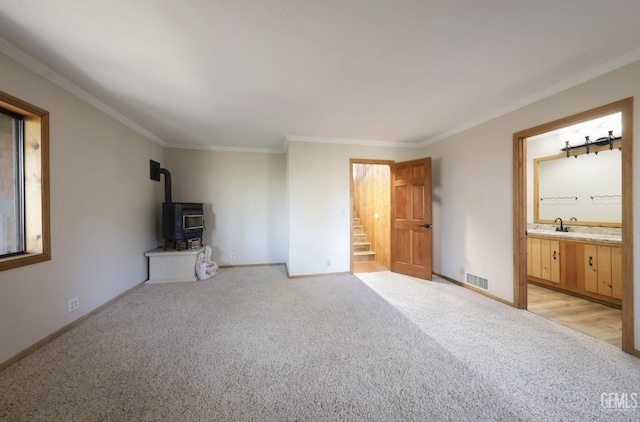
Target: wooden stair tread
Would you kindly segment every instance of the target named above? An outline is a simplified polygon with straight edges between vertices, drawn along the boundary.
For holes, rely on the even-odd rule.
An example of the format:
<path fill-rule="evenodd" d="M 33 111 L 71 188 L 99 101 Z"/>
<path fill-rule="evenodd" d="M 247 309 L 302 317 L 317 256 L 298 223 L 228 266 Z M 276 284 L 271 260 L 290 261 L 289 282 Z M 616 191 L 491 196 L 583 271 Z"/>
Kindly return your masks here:
<path fill-rule="evenodd" d="M 371 251 L 371 243 L 366 241 L 362 241 L 358 242 L 359 241 L 354 241 L 353 244 L 353 252 L 370 251 Z"/>
<path fill-rule="evenodd" d="M 352 238 L 353 262 L 375 262 L 376 253 L 371 250 L 371 242 L 369 242 L 366 234 L 359 218 L 354 217 L 352 223 Z"/>
<path fill-rule="evenodd" d="M 354 251 L 353 254 L 353 258 L 354 262 L 371 261 L 375 261 L 375 252 L 371 251 Z"/>

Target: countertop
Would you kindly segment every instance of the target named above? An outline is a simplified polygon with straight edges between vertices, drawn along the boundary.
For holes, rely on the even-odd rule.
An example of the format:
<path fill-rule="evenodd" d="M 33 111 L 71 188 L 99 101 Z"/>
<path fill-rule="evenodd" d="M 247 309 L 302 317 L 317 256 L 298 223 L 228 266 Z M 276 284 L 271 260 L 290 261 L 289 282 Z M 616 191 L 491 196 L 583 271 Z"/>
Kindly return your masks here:
<path fill-rule="evenodd" d="M 621 244 L 623 238 L 619 235 L 593 234 L 589 233 L 565 232 L 536 229 L 528 229 L 526 233 L 530 236 L 540 236 L 565 239 L 569 240 L 598 242 L 602 243 Z"/>
<path fill-rule="evenodd" d="M 144 253 L 144 256 L 148 257 L 153 256 L 170 256 L 174 255 L 178 256 L 183 255 L 196 255 L 204 249 L 204 245 L 199 248 L 195 249 L 183 249 L 179 251 L 174 248 L 170 247 L 166 249 L 162 247 L 159 247 Z"/>

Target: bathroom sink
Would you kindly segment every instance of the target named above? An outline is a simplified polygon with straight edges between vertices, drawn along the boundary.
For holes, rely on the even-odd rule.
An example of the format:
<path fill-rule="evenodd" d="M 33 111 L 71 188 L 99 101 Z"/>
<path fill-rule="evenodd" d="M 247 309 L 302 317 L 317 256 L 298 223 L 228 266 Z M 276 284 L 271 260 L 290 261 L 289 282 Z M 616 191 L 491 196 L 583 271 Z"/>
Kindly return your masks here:
<path fill-rule="evenodd" d="M 537 229 L 528 229 L 526 234 L 533 236 L 541 236 L 559 238 L 574 240 L 578 240 L 614 243 L 621 243 L 621 235 L 599 234 L 572 232 L 565 232 Z"/>

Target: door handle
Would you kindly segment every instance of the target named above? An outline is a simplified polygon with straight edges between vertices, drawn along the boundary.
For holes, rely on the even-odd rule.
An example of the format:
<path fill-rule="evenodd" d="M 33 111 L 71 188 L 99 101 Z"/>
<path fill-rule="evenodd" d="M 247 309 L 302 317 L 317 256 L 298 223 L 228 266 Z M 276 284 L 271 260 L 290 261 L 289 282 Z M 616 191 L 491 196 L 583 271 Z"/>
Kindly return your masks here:
<path fill-rule="evenodd" d="M 431 228 L 432 228 L 432 225 L 430 224 L 424 224 L 422 225 L 418 225 L 418 227 Z"/>

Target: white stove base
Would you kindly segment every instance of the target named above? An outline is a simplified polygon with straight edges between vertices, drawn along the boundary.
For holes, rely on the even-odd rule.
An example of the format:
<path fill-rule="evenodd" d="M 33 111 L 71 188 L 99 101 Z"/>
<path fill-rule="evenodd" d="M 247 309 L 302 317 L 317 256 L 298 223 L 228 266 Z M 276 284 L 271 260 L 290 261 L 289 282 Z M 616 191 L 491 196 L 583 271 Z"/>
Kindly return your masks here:
<path fill-rule="evenodd" d="M 144 284 L 153 284 L 173 282 L 190 282 L 198 280 L 195 271 L 197 256 L 205 247 L 195 249 L 178 251 L 174 249 L 169 249 L 157 248 L 147 252 L 144 255 L 149 258 L 149 279 Z"/>

